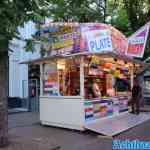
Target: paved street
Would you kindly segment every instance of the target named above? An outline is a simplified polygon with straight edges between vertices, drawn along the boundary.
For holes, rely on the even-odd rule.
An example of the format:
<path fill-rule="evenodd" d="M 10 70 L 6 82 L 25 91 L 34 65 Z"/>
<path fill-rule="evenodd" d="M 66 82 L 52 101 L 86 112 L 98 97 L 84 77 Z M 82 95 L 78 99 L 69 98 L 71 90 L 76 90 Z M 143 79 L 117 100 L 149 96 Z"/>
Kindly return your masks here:
<path fill-rule="evenodd" d="M 103 150 L 110 150 L 112 149 L 111 145 L 112 141 L 112 138 L 96 134 L 90 131 L 81 132 L 77 131 L 58 128 L 51 127 L 41 126 L 39 122 L 39 118 L 37 113 L 20 113 L 16 114 L 13 114 L 9 115 L 9 133 L 10 145 L 6 148 L 1 148 L 0 150 L 99 150 L 103 148 Z M 150 134 L 149 129 L 150 131 L 150 121 L 148 121 L 123 133 L 114 137 L 114 139 L 130 139 L 149 140 Z"/>
<path fill-rule="evenodd" d="M 25 113 L 18 113 L 10 114 L 8 117 L 8 121 L 9 129 L 19 127 L 30 126 L 35 124 L 39 124 L 40 120 L 39 122 L 39 114 L 37 113 L 23 112 Z"/>
<path fill-rule="evenodd" d="M 97 134 L 88 131 L 84 132 L 75 131 L 71 130 L 64 129 L 51 127 L 41 126 L 39 123 L 38 114 L 34 113 L 20 113 L 22 114 L 17 114 L 9 115 L 9 133 L 11 144 L 8 150 L 16 150 L 17 145 L 23 149 L 23 150 L 27 148 L 28 144 L 29 145 L 31 146 L 31 140 L 35 142 L 32 142 L 32 150 L 34 150 L 41 149 L 41 146 L 44 146 L 47 148 L 45 149 L 42 147 L 42 150 L 50 150 L 54 148 L 54 149 L 59 147 L 59 146 L 64 150 L 85 150 L 83 149 L 90 150 L 96 150 L 100 148 L 98 147 L 103 147 L 105 142 L 105 144 L 106 150 L 110 150 L 111 148 L 111 139 L 109 138 L 97 138 Z"/>

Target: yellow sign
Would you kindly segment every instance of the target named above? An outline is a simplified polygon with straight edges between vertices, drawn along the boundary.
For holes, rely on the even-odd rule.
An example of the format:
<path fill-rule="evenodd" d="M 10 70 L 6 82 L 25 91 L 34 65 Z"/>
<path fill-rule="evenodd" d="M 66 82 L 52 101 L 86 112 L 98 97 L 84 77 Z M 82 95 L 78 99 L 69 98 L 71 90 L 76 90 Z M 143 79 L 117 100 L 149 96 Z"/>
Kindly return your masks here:
<path fill-rule="evenodd" d="M 56 43 L 53 43 L 52 45 L 52 49 L 57 49 L 65 47 L 72 45 L 73 45 L 73 40 L 71 39 L 65 39 L 67 40 L 60 41 Z"/>
<path fill-rule="evenodd" d="M 115 77 L 119 77 L 120 75 L 120 70 L 116 70 L 115 72 L 114 70 L 114 75 Z"/>

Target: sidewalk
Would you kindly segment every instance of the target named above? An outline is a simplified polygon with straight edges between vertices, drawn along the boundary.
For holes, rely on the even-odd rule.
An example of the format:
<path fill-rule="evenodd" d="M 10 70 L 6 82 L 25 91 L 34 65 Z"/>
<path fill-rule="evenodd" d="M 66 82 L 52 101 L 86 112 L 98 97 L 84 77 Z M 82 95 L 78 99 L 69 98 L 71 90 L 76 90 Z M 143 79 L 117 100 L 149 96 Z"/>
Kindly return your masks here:
<path fill-rule="evenodd" d="M 9 142 L 10 142 L 8 147 L 0 149 L 3 150 L 61 150 L 61 147 L 57 144 L 56 144 L 51 141 L 48 140 L 50 139 L 42 138 L 36 138 L 32 137 L 34 138 L 24 137 L 26 138 L 22 137 L 13 137 L 11 138 L 10 136 Z"/>
<path fill-rule="evenodd" d="M 143 105 L 145 106 L 141 108 L 141 111 L 144 112 L 150 112 L 150 105 Z"/>
<path fill-rule="evenodd" d="M 106 147 L 102 150 L 111 150 L 112 148 L 112 139 L 103 137 L 104 136 L 98 138 L 98 135 L 93 133 L 89 131 L 81 132 L 78 131 L 59 128 L 45 126 L 41 126 L 39 122 L 39 115 L 36 113 L 21 113 L 19 114 L 15 114 L 9 115 L 9 133 L 10 145 L 8 148 L 4 148 L 1 150 L 98 150 L 103 147 Z"/>
<path fill-rule="evenodd" d="M 30 125 L 38 124 L 40 123 L 39 118 L 39 113 L 23 112 L 19 113 L 15 113 L 8 115 L 8 127 L 9 129 L 19 127 L 32 126 Z"/>
<path fill-rule="evenodd" d="M 105 150 L 111 150 L 112 148 L 112 138 L 105 136 L 99 135 L 90 131 L 81 132 L 73 130 L 69 130 L 65 129 L 46 126 L 41 126 L 39 122 L 39 114 L 35 113 L 17 113 L 19 114 L 15 114 L 9 115 L 9 137 L 10 145 L 6 148 L 0 148 L 0 150 L 98 150 L 102 149 Z M 127 140 L 125 139 L 131 140 L 135 139 L 142 140 L 149 140 L 150 134 L 150 120 L 146 122 L 114 137 L 113 138 L 114 139 L 122 139 Z"/>
<path fill-rule="evenodd" d="M 111 150 L 111 142 L 112 142 L 110 138 L 98 138 L 97 135 L 92 133 L 86 132 L 80 133 L 82 132 L 68 130 L 64 129 L 47 127 L 42 127 L 39 125 L 32 125 L 34 126 L 23 127 L 19 127 L 9 130 L 9 135 L 11 143 L 9 149 L 3 149 L 6 150 L 56 150 L 98 150 L 103 147 L 105 148 L 102 150 Z"/>

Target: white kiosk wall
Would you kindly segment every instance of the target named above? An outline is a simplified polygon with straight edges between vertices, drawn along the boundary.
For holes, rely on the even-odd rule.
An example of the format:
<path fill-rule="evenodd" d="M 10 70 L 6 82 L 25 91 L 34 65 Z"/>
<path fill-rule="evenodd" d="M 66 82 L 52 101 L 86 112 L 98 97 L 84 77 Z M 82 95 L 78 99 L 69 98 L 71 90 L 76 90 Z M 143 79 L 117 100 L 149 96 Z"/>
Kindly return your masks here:
<path fill-rule="evenodd" d="M 83 96 L 84 94 L 83 85 L 84 87 L 83 81 L 84 83 L 84 76 L 83 63 L 81 63 L 80 66 L 80 84 L 82 84 L 82 86 L 80 86 L 80 96 L 44 96 L 43 91 L 43 67 L 42 63 L 40 66 L 41 74 L 41 85 L 40 108 L 40 119 L 42 124 L 45 125 L 57 126 L 67 128 L 80 130 L 84 130 L 85 122 L 84 102 Z"/>

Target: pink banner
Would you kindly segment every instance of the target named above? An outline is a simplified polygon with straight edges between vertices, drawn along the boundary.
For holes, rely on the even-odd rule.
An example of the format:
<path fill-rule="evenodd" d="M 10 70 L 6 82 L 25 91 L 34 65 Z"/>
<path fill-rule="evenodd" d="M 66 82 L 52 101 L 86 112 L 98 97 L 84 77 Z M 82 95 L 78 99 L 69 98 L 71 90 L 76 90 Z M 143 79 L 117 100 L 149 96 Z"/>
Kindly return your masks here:
<path fill-rule="evenodd" d="M 86 49 L 90 51 L 96 52 L 107 51 L 113 51 L 113 52 L 121 55 L 125 55 L 125 54 L 127 50 L 128 45 L 128 41 L 124 34 L 115 28 L 109 25 L 101 23 L 92 23 L 88 24 L 82 24 L 81 27 L 81 37 L 80 48 L 82 49 Z M 102 46 L 99 44 L 97 44 L 93 45 L 91 39 L 92 41 L 92 39 L 96 41 L 93 41 L 95 44 L 97 40 L 96 38 L 94 39 L 97 35 L 97 39 L 99 34 L 100 35 L 98 41 L 102 43 L 103 46 Z M 102 39 L 106 40 L 104 41 L 106 42 L 102 42 Z M 91 42 L 91 48 L 90 46 L 89 42 L 90 44 Z"/>
<path fill-rule="evenodd" d="M 142 58 L 144 53 L 144 50 L 145 48 L 148 35 L 149 32 L 150 22 L 149 22 L 132 35 L 128 38 L 128 48 L 126 54 L 126 55 L 135 57 L 139 57 Z"/>
<path fill-rule="evenodd" d="M 48 56 L 49 55 L 60 55 L 65 54 L 65 55 L 77 53 L 87 52 L 92 53 L 96 52 L 100 53 L 106 51 L 111 52 L 109 51 L 119 54 L 124 55 L 127 50 L 128 42 L 127 38 L 119 31 L 110 25 L 105 24 L 101 23 L 74 23 L 76 24 L 70 23 L 53 23 L 46 26 L 43 26 L 40 31 L 41 35 L 41 38 L 44 39 L 42 43 L 42 47 L 46 50 Z"/>

